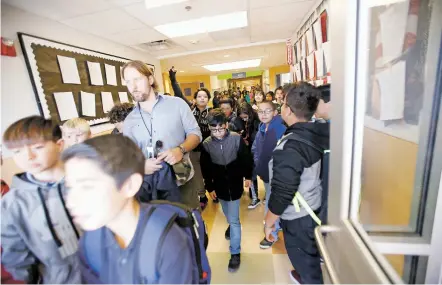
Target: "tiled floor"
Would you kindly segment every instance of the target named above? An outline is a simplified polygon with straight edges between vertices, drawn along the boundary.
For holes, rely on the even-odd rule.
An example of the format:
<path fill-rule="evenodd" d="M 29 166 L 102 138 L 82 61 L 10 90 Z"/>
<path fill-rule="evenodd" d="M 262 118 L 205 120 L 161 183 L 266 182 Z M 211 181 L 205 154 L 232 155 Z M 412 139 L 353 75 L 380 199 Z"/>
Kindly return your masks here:
<path fill-rule="evenodd" d="M 211 199 L 203 214 L 209 233 L 209 245 L 207 251 L 212 271 L 212 283 L 217 284 L 286 284 L 291 283 L 289 276 L 289 272 L 292 268 L 286 252 L 281 232 L 279 236 L 281 238 L 271 249 L 263 250 L 259 248 L 259 244 L 263 237 L 263 230 L 264 208 L 263 204 L 252 210 L 246 209 L 250 201 L 248 196 L 248 192 L 245 192 L 241 200 L 241 209 L 240 216 L 242 225 L 241 258 L 241 268 L 235 273 L 229 273 L 227 268 L 230 257 L 229 248 L 229 242 L 225 239 L 224 235 L 228 225 L 221 209 L 221 205 L 212 203 Z M 264 186 L 260 181 L 260 197 L 264 197 Z"/>

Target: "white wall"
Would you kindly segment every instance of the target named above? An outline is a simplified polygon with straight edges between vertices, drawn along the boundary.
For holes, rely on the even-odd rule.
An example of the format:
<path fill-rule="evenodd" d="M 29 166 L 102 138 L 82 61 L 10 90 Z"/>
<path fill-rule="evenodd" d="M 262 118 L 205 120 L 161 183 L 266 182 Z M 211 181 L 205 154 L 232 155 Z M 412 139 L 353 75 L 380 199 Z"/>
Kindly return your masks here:
<path fill-rule="evenodd" d="M 11 6 L 1 3 L 1 31 L 2 37 L 14 39 L 17 52 L 17 57 L 11 57 L 1 56 L 1 132 L 2 136 L 6 128 L 13 122 L 21 118 L 32 115 L 39 114 L 36 100 L 18 39 L 17 32 L 22 32 L 37 36 L 102 52 L 131 59 L 138 59 L 155 65 L 157 71 L 156 75 L 160 88 L 163 88 L 160 61 L 150 55 L 99 37 L 81 32 L 55 21 L 35 15 Z"/>

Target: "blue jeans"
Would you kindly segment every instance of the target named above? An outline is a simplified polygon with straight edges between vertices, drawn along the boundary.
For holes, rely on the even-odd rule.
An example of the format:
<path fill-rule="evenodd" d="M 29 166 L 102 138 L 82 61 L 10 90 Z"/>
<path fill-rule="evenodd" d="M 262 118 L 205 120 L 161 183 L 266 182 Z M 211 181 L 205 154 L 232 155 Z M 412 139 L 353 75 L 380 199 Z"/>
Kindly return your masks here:
<path fill-rule="evenodd" d="M 227 201 L 219 199 L 225 216 L 230 227 L 230 254 L 239 254 L 241 250 L 241 231 L 240 214 L 239 216 L 240 208 L 240 199 L 233 201 Z"/>
<path fill-rule="evenodd" d="M 264 183 L 266 194 L 265 212 L 265 216 L 267 214 L 268 210 L 268 204 L 270 199 L 271 191 L 271 187 L 269 183 Z M 280 228 L 280 220 L 278 219 L 275 223 L 275 230 L 272 234 L 276 241 L 277 239 L 278 241 L 278 232 Z"/>

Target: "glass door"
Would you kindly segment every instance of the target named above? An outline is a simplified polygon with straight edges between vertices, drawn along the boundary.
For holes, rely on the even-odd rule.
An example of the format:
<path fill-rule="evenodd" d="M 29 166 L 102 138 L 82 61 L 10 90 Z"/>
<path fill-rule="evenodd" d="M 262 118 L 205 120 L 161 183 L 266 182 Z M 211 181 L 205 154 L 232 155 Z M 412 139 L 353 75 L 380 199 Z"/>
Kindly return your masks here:
<path fill-rule="evenodd" d="M 442 0 L 330 0 L 331 55 L 333 65 L 331 95 L 332 104 L 329 209 L 328 225 L 318 227 L 315 234 L 324 262 L 323 270 L 326 283 L 442 283 L 442 182 L 441 178 L 442 158 Z"/>

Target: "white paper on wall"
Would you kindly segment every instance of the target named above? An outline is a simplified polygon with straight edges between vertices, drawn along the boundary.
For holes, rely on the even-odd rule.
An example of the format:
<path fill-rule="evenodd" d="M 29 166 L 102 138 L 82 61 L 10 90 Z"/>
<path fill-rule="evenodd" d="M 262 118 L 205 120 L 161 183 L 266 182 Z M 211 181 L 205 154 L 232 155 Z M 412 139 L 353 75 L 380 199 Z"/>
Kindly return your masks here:
<path fill-rule="evenodd" d="M 97 86 L 104 85 L 102 76 L 100 63 L 96 62 L 89 62 L 88 60 L 87 64 L 88 66 L 89 76 L 91 84 Z"/>
<path fill-rule="evenodd" d="M 313 79 L 315 75 L 314 72 L 314 67 L 315 69 L 314 62 L 314 54 L 310 54 L 307 58 L 307 61 L 309 73 L 309 79 Z"/>
<path fill-rule="evenodd" d="M 297 63 L 295 66 L 295 72 L 297 81 L 302 81 L 301 68 L 301 63 Z"/>
<path fill-rule="evenodd" d="M 53 94 L 56 102 L 57 108 L 60 118 L 61 122 L 62 121 L 68 120 L 74 118 L 79 118 L 78 113 L 72 92 L 57 92 Z"/>
<path fill-rule="evenodd" d="M 120 103 L 129 103 L 129 100 L 127 92 L 117 92 L 119 93 Z"/>
<path fill-rule="evenodd" d="M 384 64 L 398 57 L 402 54 L 406 30 L 408 15 L 409 4 L 408 1 L 400 2 L 390 6 L 386 11 L 382 13 L 379 17 L 381 28 L 382 54 Z"/>
<path fill-rule="evenodd" d="M 113 106 L 114 108 L 114 103 L 113 99 L 112 94 L 111 92 L 101 92 L 102 102 L 103 107 L 103 111 L 104 113 L 108 113 L 112 108 Z"/>
<path fill-rule="evenodd" d="M 314 52 L 314 53 L 316 60 L 317 73 L 317 77 L 321 77 L 324 76 L 324 54 L 322 49 L 318 49 L 318 50 Z"/>
<path fill-rule="evenodd" d="M 303 58 L 301 48 L 301 42 L 303 41 L 299 40 L 296 45 L 298 57 L 298 62 Z"/>
<path fill-rule="evenodd" d="M 313 28 L 315 35 L 315 37 L 317 45 L 317 50 L 322 49 L 322 32 L 321 23 L 319 19 L 313 24 Z"/>
<path fill-rule="evenodd" d="M 313 39 L 313 33 L 312 28 L 311 28 L 306 31 L 306 32 L 308 47 L 308 49 L 307 54 L 310 55 L 315 49 L 315 45 Z"/>
<path fill-rule="evenodd" d="M 402 119 L 404 116 L 405 90 L 405 84 L 406 66 L 405 61 L 399 61 L 399 62 L 387 69 L 380 72 L 376 74 L 376 78 L 378 81 L 380 89 L 380 120 L 385 120 Z"/>
<path fill-rule="evenodd" d="M 62 78 L 64 84 L 81 84 L 81 82 L 78 70 L 77 64 L 75 58 L 68 57 L 57 55 L 57 58 L 59 65 Z"/>
<path fill-rule="evenodd" d="M 331 67 L 332 63 L 331 58 L 330 41 L 323 43 L 322 47 L 324 55 L 324 60 L 326 68 L 326 72 L 331 72 Z"/>
<path fill-rule="evenodd" d="M 111 85 L 115 86 L 119 85 L 117 83 L 116 69 L 115 66 L 106 64 L 105 63 L 106 81 L 107 85 Z"/>
<path fill-rule="evenodd" d="M 303 57 L 306 57 L 308 54 L 306 48 L 306 35 L 304 35 L 302 36 L 301 45 L 303 46 L 301 46 Z"/>
<path fill-rule="evenodd" d="M 95 100 L 96 96 L 94 93 L 90 93 L 81 91 L 80 95 L 81 97 L 81 112 L 83 116 L 88 116 L 95 117 L 96 115 L 96 102 Z"/>

